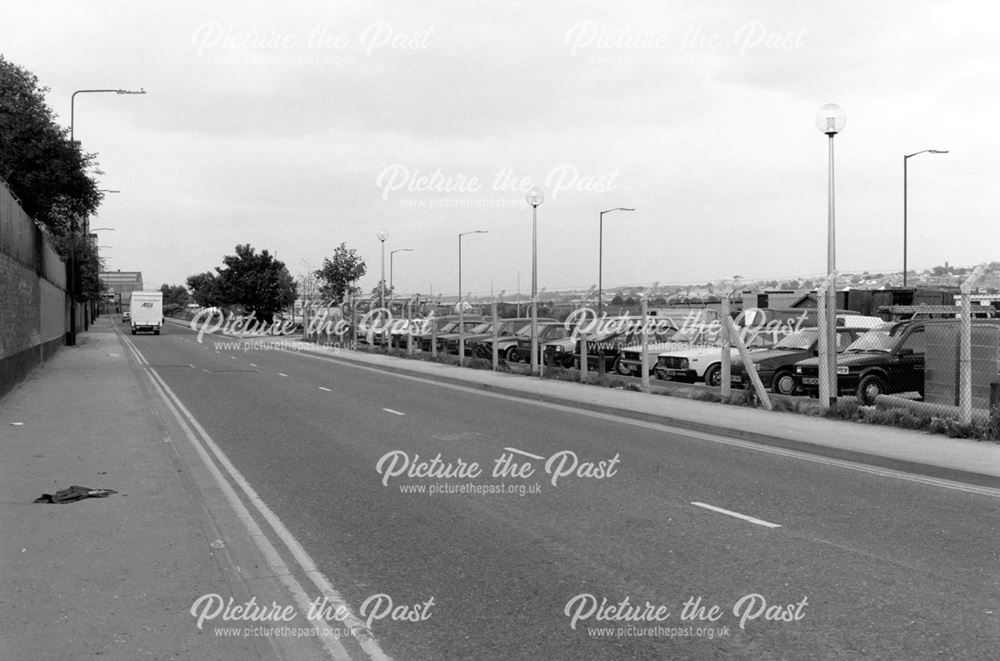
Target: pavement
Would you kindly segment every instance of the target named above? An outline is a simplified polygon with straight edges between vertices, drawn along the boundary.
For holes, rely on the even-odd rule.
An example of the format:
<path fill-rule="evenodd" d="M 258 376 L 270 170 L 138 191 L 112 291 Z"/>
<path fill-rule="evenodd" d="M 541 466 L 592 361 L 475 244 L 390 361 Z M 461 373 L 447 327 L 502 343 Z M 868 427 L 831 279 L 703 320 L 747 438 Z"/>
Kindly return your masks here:
<path fill-rule="evenodd" d="M 0 659 L 72 659 L 95 655 L 108 659 L 326 659 L 317 642 L 276 636 L 221 637 L 209 626 L 198 629 L 190 612 L 192 594 L 217 594 L 241 602 L 253 595 L 262 601 L 288 602 L 287 587 L 251 542 L 249 533 L 227 509 L 222 492 L 214 490 L 184 438 L 184 430 L 164 413 L 151 384 L 115 335 L 114 318 L 100 317 L 73 347 L 66 347 L 0 401 L 0 530 Z M 951 438 L 914 431 L 731 406 L 674 397 L 470 369 L 373 353 L 315 350 L 315 356 L 611 415 L 621 415 L 711 434 L 994 488 L 1000 487 L 1000 444 Z M 34 504 L 33 499 L 74 485 L 115 490 L 116 494 L 64 504 Z"/>
<path fill-rule="evenodd" d="M 288 603 L 280 581 L 268 571 L 265 558 L 257 557 L 243 527 L 224 514 L 222 495 L 205 489 L 208 479 L 197 479 L 195 462 L 183 458 L 184 435 L 154 407 L 149 381 L 133 368 L 109 318 L 100 317 L 73 347 L 65 347 L 0 401 L 0 531 L 0 659 L 141 659 L 241 660 L 254 659 L 327 659 L 310 641 L 265 636 L 223 637 L 215 633 L 212 621 L 199 630 L 191 613 L 192 595 L 217 594 L 236 603 L 273 594 L 277 603 Z M 61 504 L 33 503 L 44 493 L 51 494 L 74 485 L 118 492 L 108 496 Z"/>

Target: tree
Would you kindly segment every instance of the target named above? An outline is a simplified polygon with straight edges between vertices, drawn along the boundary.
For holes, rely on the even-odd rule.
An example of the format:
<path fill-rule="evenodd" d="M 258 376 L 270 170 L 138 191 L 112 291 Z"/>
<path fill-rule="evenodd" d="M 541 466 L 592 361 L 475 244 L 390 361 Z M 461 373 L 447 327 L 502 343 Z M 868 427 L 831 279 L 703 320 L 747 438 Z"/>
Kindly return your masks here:
<path fill-rule="evenodd" d="M 163 284 L 160 289 L 163 296 L 163 304 L 164 314 L 168 315 L 172 315 L 178 311 L 184 309 L 188 304 L 191 298 L 186 288 L 182 285 L 173 285 Z"/>
<path fill-rule="evenodd" d="M 220 299 L 227 305 L 241 305 L 246 313 L 254 315 L 256 319 L 268 323 L 272 323 L 274 313 L 286 308 L 294 303 L 297 293 L 297 285 L 284 264 L 265 250 L 258 254 L 250 244 L 235 246 L 236 255 L 227 255 L 223 260 L 224 268 L 217 268 Z"/>
<path fill-rule="evenodd" d="M 8 184 L 27 214 L 43 224 L 58 237 L 69 235 L 71 219 L 86 217 L 96 212 L 102 199 L 97 183 L 87 171 L 96 165 L 95 155 L 81 152 L 79 144 L 69 141 L 68 130 L 59 126 L 44 99 L 49 88 L 40 87 L 36 75 L 0 57 L 0 175 Z M 62 248 L 67 251 L 72 245 L 63 242 Z"/>
<path fill-rule="evenodd" d="M 321 280 L 320 292 L 323 297 L 330 300 L 334 305 L 341 305 L 347 295 L 353 291 L 353 283 L 365 275 L 367 270 L 364 260 L 357 254 L 356 250 L 347 248 L 346 243 L 341 243 L 334 251 L 332 258 L 324 258 L 323 267 L 315 272 L 315 276 Z"/>
<path fill-rule="evenodd" d="M 202 307 L 217 307 L 225 304 L 222 298 L 219 281 L 215 274 L 211 272 L 206 272 L 199 274 L 189 276 L 187 280 L 187 287 L 191 290 L 194 301 Z"/>
<path fill-rule="evenodd" d="M 372 290 L 370 300 L 370 307 L 372 308 L 379 307 L 383 299 L 386 304 L 390 303 L 392 299 L 394 291 L 394 288 L 388 286 L 384 280 L 380 280 L 378 284 Z M 384 295 L 380 294 L 384 291 Z"/>

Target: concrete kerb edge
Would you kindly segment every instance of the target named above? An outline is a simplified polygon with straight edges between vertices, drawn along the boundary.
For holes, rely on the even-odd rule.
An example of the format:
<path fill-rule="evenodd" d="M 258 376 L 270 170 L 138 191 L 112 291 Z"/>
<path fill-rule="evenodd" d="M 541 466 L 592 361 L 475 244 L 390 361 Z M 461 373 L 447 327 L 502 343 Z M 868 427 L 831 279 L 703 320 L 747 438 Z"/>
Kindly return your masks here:
<path fill-rule="evenodd" d="M 498 386 L 467 380 L 457 377 L 414 370 L 351 358 L 349 352 L 341 352 L 335 357 L 306 350 L 333 360 L 342 360 L 359 363 L 391 373 L 424 378 L 460 386 L 475 388 L 530 401 L 537 401 L 677 427 L 683 429 L 717 435 L 767 446 L 790 450 L 897 471 L 991 488 L 1000 488 L 1000 477 L 974 472 L 832 447 L 799 440 L 765 434 L 651 413 L 647 413 L 605 405 L 586 403 L 560 397 L 527 392 L 517 388 Z"/>

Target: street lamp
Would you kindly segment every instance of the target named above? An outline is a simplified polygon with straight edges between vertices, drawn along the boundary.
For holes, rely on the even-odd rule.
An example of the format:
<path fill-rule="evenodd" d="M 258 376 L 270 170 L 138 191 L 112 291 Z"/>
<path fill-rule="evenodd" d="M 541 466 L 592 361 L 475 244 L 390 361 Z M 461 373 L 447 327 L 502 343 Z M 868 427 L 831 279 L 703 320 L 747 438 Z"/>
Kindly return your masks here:
<path fill-rule="evenodd" d="M 834 403 L 838 393 L 836 367 L 836 335 L 835 322 L 836 300 L 835 274 L 836 267 L 835 234 L 834 155 L 834 136 L 843 130 L 846 124 L 846 115 L 839 105 L 831 103 L 823 106 L 818 111 L 815 119 L 817 128 L 828 137 L 829 151 L 828 182 L 828 233 L 827 268 L 828 282 L 826 304 L 826 328 L 821 330 L 819 338 L 820 363 L 825 358 L 826 375 L 821 370 L 819 376 L 820 400 L 828 404 Z"/>
<path fill-rule="evenodd" d="M 395 253 L 400 252 L 412 252 L 414 249 L 398 249 L 396 250 L 390 251 L 390 290 L 393 290 L 393 257 Z"/>
<path fill-rule="evenodd" d="M 904 179 L 903 186 L 904 190 L 903 219 L 904 223 L 903 228 L 904 233 L 903 242 L 903 287 L 907 287 L 907 190 L 907 163 L 909 158 L 923 153 L 940 154 L 948 154 L 949 150 L 928 149 L 905 155 L 904 154 L 903 161 Z"/>
<path fill-rule="evenodd" d="M 121 95 L 145 95 L 146 91 L 142 88 L 139 90 L 109 89 L 94 89 L 76 90 L 71 96 L 71 142 L 74 142 L 74 129 L 75 107 L 75 95 L 83 93 L 113 93 Z"/>
<path fill-rule="evenodd" d="M 76 271 L 77 267 L 76 260 L 76 244 L 77 220 L 75 214 L 71 218 L 70 226 L 71 242 L 69 277 L 68 287 L 70 298 L 70 328 L 66 335 L 65 342 L 67 346 L 75 346 L 76 342 L 76 288 L 77 284 Z M 145 90 L 141 88 L 137 91 L 120 89 L 88 89 L 74 91 L 71 97 L 71 143 L 75 143 L 75 98 L 77 94 L 90 93 L 141 94 L 146 94 Z"/>
<path fill-rule="evenodd" d="M 379 294 L 380 308 L 384 309 L 385 305 L 384 301 L 385 287 L 385 271 L 384 266 L 385 242 L 388 237 L 388 233 L 383 230 L 378 231 L 376 236 L 381 243 L 381 277 L 379 285 Z"/>
<path fill-rule="evenodd" d="M 538 331 L 537 308 L 537 208 L 544 200 L 544 196 L 540 188 L 534 187 L 526 193 L 526 200 L 533 210 L 532 217 L 532 274 L 531 297 L 531 353 L 530 362 L 532 375 L 536 375 L 538 371 Z"/>
<path fill-rule="evenodd" d="M 458 282 L 459 292 L 458 301 L 459 323 L 459 365 L 462 365 L 464 361 L 464 303 L 462 289 L 462 237 L 471 234 L 484 234 L 489 232 L 484 230 L 477 230 L 461 233 L 458 236 L 459 240 L 458 244 L 459 252 L 458 250 L 459 263 Z"/>
<path fill-rule="evenodd" d="M 603 218 L 604 214 L 616 211 L 624 211 L 631 212 L 636 210 L 633 208 L 623 208 L 619 207 L 600 212 L 599 231 L 599 270 L 598 293 L 598 307 L 597 316 L 600 320 L 603 311 L 602 278 L 603 268 L 602 264 L 603 258 Z"/>

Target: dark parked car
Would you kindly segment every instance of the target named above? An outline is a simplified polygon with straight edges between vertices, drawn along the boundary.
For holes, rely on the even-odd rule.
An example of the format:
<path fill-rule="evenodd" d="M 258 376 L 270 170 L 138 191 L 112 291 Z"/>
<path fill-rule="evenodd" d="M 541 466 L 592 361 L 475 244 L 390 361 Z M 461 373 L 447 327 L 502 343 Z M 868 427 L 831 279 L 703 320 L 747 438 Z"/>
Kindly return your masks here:
<path fill-rule="evenodd" d="M 818 355 L 819 330 L 815 328 L 804 328 L 793 333 L 782 339 L 771 348 L 750 350 L 749 355 L 764 386 L 779 394 L 786 395 L 794 395 L 797 391 L 795 379 L 795 363 Z M 839 354 L 869 329 L 836 328 L 836 349 Z M 731 380 L 734 388 L 750 388 L 750 378 L 742 360 L 738 359 L 733 362 L 731 369 Z"/>
<path fill-rule="evenodd" d="M 518 360 L 517 353 L 518 342 L 523 337 L 528 338 L 528 344 L 530 348 L 530 319 L 519 318 L 514 320 L 516 328 L 511 334 L 498 338 L 498 353 L 501 358 L 509 362 L 514 362 Z M 486 338 L 474 342 L 474 350 L 477 356 L 492 359 L 493 343 L 492 334 Z M 538 319 L 539 328 L 543 323 L 551 323 L 557 320 L 546 317 Z"/>
<path fill-rule="evenodd" d="M 490 319 L 481 322 L 465 333 L 465 355 L 470 356 L 478 353 L 484 357 L 492 357 L 492 341 L 494 334 L 494 321 Z M 530 318 L 499 318 L 496 323 L 496 335 L 500 338 L 511 337 L 519 330 L 526 325 L 530 325 Z M 447 352 L 457 355 L 459 348 L 459 336 L 455 334 L 447 339 L 444 345 Z M 478 352 L 478 347 L 484 342 L 488 342 L 487 351 L 489 355 Z"/>
<path fill-rule="evenodd" d="M 538 348 L 540 355 L 543 351 L 544 344 L 569 337 L 571 332 L 562 321 L 538 322 Z M 507 351 L 507 360 L 514 362 L 530 362 L 531 350 L 531 324 L 516 333 L 517 345 Z"/>
<path fill-rule="evenodd" d="M 845 349 L 837 358 L 837 394 L 855 394 L 862 403 L 871 405 L 877 395 L 907 392 L 918 392 L 922 397 L 924 390 L 925 326 L 929 323 L 956 323 L 956 320 L 910 321 L 893 323 L 868 331 Z M 818 358 L 810 358 L 797 363 L 795 367 L 795 381 L 797 386 L 811 396 L 818 396 Z"/>
<path fill-rule="evenodd" d="M 450 321 L 439 327 L 438 331 L 433 336 L 430 334 L 420 334 L 414 336 L 414 344 L 419 347 L 424 351 L 430 351 L 432 339 L 436 342 L 437 350 L 443 351 L 446 344 L 450 339 L 454 339 L 457 348 L 458 338 L 458 331 L 461 324 L 464 328 L 464 332 L 468 333 L 483 321 L 481 317 L 465 318 L 461 323 L 458 319 Z"/>

